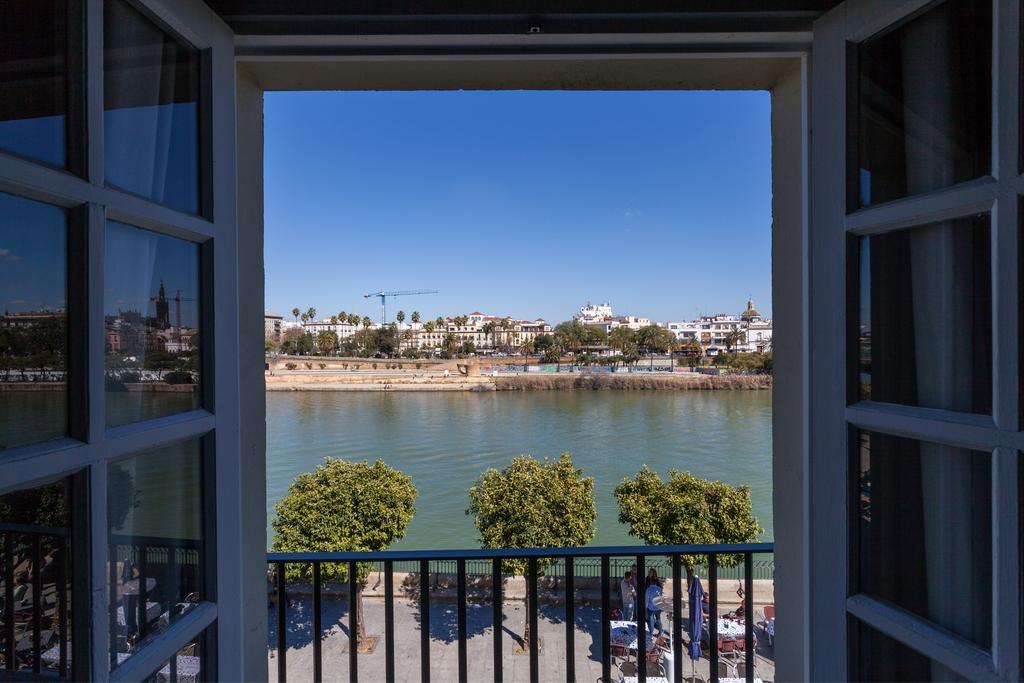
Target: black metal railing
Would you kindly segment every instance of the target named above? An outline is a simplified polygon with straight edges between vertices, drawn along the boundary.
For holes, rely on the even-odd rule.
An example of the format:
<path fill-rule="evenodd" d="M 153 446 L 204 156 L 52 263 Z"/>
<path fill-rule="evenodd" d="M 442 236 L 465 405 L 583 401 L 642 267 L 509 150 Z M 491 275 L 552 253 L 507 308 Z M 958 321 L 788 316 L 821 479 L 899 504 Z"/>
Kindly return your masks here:
<path fill-rule="evenodd" d="M 0 524 L 0 537 L 3 541 L 0 557 L 0 600 L 2 612 L 2 668 L 7 670 L 30 671 L 35 674 L 54 669 L 60 677 L 67 677 L 69 670 L 69 596 L 70 574 L 68 533 L 66 529 L 17 524 Z"/>
<path fill-rule="evenodd" d="M 528 610 L 526 617 L 534 643 L 538 637 L 539 560 L 553 561 L 560 579 L 550 591 L 563 595 L 565 608 L 564 666 L 566 681 L 575 681 L 576 589 L 581 574 L 576 570 L 596 557 L 599 581 L 601 681 L 618 681 L 620 676 L 612 677 L 612 648 L 611 637 L 612 595 L 613 570 L 635 564 L 639 582 L 651 566 L 669 567 L 664 580 L 671 581 L 670 640 L 674 658 L 672 683 L 682 683 L 682 665 L 685 660 L 682 600 L 688 589 L 682 555 L 706 557 L 708 596 L 708 615 L 702 638 L 707 638 L 711 682 L 718 682 L 718 586 L 720 557 L 742 558 L 743 604 L 745 619 L 742 647 L 745 680 L 752 683 L 755 678 L 754 555 L 771 555 L 773 544 L 689 545 L 434 551 L 330 552 L 325 553 L 283 552 L 266 555 L 272 575 L 269 589 L 276 612 L 276 656 L 278 681 L 287 680 L 288 590 L 286 571 L 311 577 L 313 680 L 319 683 L 323 678 L 322 618 L 325 566 L 333 573 L 342 564 L 347 571 L 349 679 L 359 681 L 359 648 L 355 596 L 359 590 L 357 565 L 371 563 L 384 575 L 384 613 L 385 681 L 395 681 L 395 645 L 394 576 L 397 566 L 409 566 L 418 577 L 421 681 L 431 680 L 431 641 L 430 626 L 431 578 L 454 569 L 456 585 L 458 680 L 469 680 L 467 645 L 467 576 L 486 576 L 483 565 L 490 565 L 490 591 L 493 613 L 493 680 L 503 682 L 503 587 L 508 574 L 502 569 L 502 560 L 526 560 L 525 580 Z M 638 594 L 636 601 L 636 674 L 640 682 L 661 672 L 649 672 L 644 645 L 647 641 L 645 600 Z M 541 680 L 538 647 L 529 647 L 530 681 Z"/>

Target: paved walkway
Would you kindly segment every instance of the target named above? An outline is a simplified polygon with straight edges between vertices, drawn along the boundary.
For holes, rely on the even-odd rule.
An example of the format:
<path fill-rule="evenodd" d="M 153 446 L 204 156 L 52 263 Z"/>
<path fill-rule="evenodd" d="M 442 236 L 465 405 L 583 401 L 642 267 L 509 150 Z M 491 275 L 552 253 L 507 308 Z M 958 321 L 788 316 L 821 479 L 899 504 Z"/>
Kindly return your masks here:
<path fill-rule="evenodd" d="M 455 603 L 451 601 L 432 601 L 430 620 L 431 644 L 430 660 L 431 678 L 435 681 L 455 681 L 458 673 L 457 616 Z M 346 599 L 325 595 L 322 602 L 323 644 L 322 642 L 324 680 L 348 680 L 348 609 Z M 404 597 L 395 599 L 396 679 L 410 683 L 420 680 L 420 614 L 418 602 Z M 295 597 L 288 611 L 289 623 L 286 658 L 288 681 L 311 681 L 313 666 L 311 599 Z M 490 603 L 472 603 L 467 608 L 469 681 L 493 680 L 492 612 Z M 599 681 L 601 674 L 600 608 L 580 604 L 576 608 L 575 648 L 577 680 L 583 683 Z M 565 681 L 565 633 L 563 606 L 541 604 L 538 625 L 542 642 L 540 668 L 542 681 Z M 526 618 L 523 603 L 509 602 L 504 606 L 503 635 L 503 669 L 505 681 L 529 681 L 529 656 L 515 651 Z M 359 678 L 365 681 L 384 681 L 384 600 L 364 599 L 367 635 L 381 635 L 374 652 L 359 655 Z M 774 662 L 765 638 L 760 637 L 755 667 L 756 675 L 767 683 L 774 680 Z M 268 674 L 271 681 L 278 680 L 276 611 L 269 609 Z M 612 669 L 613 680 L 618 681 L 621 673 L 632 674 L 631 666 L 616 659 Z M 705 658 L 697 664 L 697 678 L 706 681 L 709 677 L 709 661 Z M 682 668 L 685 681 L 691 678 L 690 660 L 683 655 Z"/>

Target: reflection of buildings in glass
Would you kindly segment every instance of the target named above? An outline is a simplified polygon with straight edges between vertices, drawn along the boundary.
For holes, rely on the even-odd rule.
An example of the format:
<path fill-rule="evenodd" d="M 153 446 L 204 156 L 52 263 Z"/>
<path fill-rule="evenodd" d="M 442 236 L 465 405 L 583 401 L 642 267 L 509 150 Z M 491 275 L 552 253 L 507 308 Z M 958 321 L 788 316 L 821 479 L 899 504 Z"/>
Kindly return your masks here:
<path fill-rule="evenodd" d="M 170 307 L 172 300 L 167 297 L 164 283 L 161 281 L 157 296 L 148 299 L 155 304 L 155 316 L 145 316 L 137 310 L 132 309 L 124 310 L 119 309 L 116 315 L 107 315 L 105 319 L 106 333 L 106 347 L 108 353 L 122 353 L 128 355 L 139 355 L 145 352 L 161 352 L 178 354 L 189 353 L 194 347 L 195 336 L 198 332 L 197 328 L 183 326 L 181 322 L 181 302 L 196 299 L 182 297 L 179 289 L 173 299 L 176 306 L 174 323 L 172 326 Z"/>
<path fill-rule="evenodd" d="M 51 321 L 61 321 L 66 317 L 65 309 L 58 308 L 53 310 L 45 309 L 34 311 L 11 313 L 7 310 L 0 318 L 0 327 L 28 327 Z"/>
<path fill-rule="evenodd" d="M 161 281 L 157 298 L 151 298 L 152 301 L 155 301 L 156 313 L 154 325 L 158 329 L 165 330 L 170 327 L 169 310 L 169 303 L 166 297 L 163 281 Z"/>

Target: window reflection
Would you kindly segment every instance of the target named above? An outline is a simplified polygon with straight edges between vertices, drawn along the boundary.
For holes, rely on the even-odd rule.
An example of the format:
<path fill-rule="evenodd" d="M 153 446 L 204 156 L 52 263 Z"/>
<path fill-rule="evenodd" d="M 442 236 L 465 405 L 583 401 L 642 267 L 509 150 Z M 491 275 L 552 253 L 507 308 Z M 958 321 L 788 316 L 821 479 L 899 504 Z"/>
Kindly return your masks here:
<path fill-rule="evenodd" d="M 68 21 L 66 0 L 6 0 L 0 4 L 0 149 L 57 166 L 64 167 L 66 159 L 65 139 L 67 104 L 67 41 Z"/>
<path fill-rule="evenodd" d="M 66 306 L 66 267 L 67 217 L 64 209 L 0 193 L 0 449 L 59 437 L 67 434 L 67 390 L 66 385 L 67 341 Z"/>
<path fill-rule="evenodd" d="M 108 523 L 111 644 L 111 664 L 113 668 L 199 603 L 203 593 L 202 510 L 202 467 L 199 441 L 190 441 L 112 463 L 108 467 Z"/>
<path fill-rule="evenodd" d="M 199 213 L 199 51 L 171 36 L 123 0 L 106 0 L 104 8 L 105 91 L 104 136 L 105 173 L 108 183 L 184 211 Z"/>
<path fill-rule="evenodd" d="M 854 620 L 855 628 L 852 630 L 857 643 L 856 647 L 857 659 L 851 662 L 851 668 L 855 669 L 850 679 L 870 683 L 879 683 L 895 681 L 910 682 L 918 682 L 945 681 L 950 683 L 967 680 L 946 667 L 920 654 L 902 643 L 891 638 L 859 621 Z"/>
<path fill-rule="evenodd" d="M 72 604 L 70 517 L 72 510 L 69 480 L 62 481 L 0 496 L 0 601 L 3 605 L 0 615 L 0 668 L 30 673 L 36 665 L 44 673 L 71 678 Z M 13 625 L 7 625 L 8 614 L 13 616 Z M 14 653 L 13 662 L 7 659 L 10 650 Z M 13 632 L 13 644 L 7 641 Z"/>
<path fill-rule="evenodd" d="M 146 683 L 194 683 L 207 680 L 204 670 L 204 662 L 202 642 L 205 636 L 201 635 L 195 639 L 171 658 L 157 671 L 145 679 Z"/>
<path fill-rule="evenodd" d="M 892 603 L 932 621 L 966 639 L 985 647 L 991 645 L 992 585 L 991 568 L 992 531 L 991 518 L 992 488 L 990 453 L 862 431 L 854 445 L 852 477 L 857 487 L 852 507 L 858 511 L 855 529 L 855 552 L 852 560 L 858 577 L 856 589 Z"/>
<path fill-rule="evenodd" d="M 971 0 L 948 0 L 883 34 L 869 38 L 859 48 L 858 177 L 859 195 L 850 207 L 871 205 L 948 186 L 988 174 L 991 166 L 991 3 Z"/>
<path fill-rule="evenodd" d="M 199 252 L 196 244 L 108 220 L 106 238 L 105 323 L 107 424 L 113 426 L 195 409 L 200 406 L 199 379 L 200 358 L 199 299 Z"/>
<path fill-rule="evenodd" d="M 991 413 L 992 398 L 992 325 L 990 228 L 988 215 L 983 215 L 860 238 L 860 284 L 858 352 L 860 398 L 962 412 Z"/>

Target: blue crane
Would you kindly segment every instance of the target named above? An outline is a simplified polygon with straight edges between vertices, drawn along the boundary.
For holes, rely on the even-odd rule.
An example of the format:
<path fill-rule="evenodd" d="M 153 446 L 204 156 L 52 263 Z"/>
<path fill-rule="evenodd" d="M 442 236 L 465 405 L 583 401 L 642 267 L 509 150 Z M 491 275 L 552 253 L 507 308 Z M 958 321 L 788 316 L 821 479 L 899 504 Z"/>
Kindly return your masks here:
<path fill-rule="evenodd" d="M 381 327 L 384 327 L 386 323 L 386 297 L 392 297 L 431 294 L 438 293 L 438 290 L 401 290 L 399 291 L 383 291 L 364 294 L 364 298 L 379 297 L 382 309 L 381 320 Z"/>

